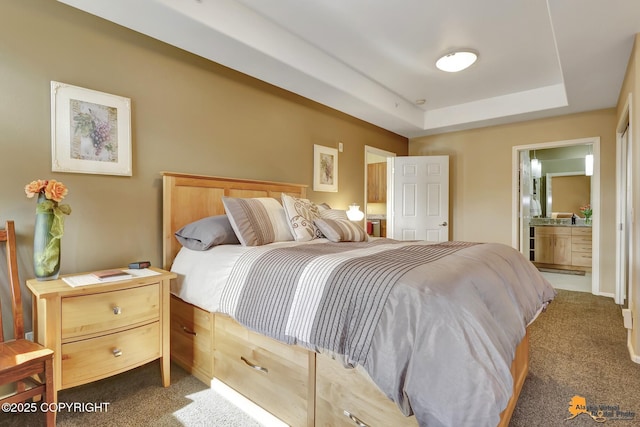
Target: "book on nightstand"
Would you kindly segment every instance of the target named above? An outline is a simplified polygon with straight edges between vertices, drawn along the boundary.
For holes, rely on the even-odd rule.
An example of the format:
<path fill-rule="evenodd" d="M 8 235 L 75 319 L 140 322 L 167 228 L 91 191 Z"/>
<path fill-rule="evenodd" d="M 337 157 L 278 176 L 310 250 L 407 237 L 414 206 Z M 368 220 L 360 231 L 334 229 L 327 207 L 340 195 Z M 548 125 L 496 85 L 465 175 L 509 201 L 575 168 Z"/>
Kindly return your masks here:
<path fill-rule="evenodd" d="M 116 269 L 108 270 L 98 271 L 90 274 L 102 282 L 105 282 L 123 280 L 133 278 L 132 274 L 122 270 Z"/>

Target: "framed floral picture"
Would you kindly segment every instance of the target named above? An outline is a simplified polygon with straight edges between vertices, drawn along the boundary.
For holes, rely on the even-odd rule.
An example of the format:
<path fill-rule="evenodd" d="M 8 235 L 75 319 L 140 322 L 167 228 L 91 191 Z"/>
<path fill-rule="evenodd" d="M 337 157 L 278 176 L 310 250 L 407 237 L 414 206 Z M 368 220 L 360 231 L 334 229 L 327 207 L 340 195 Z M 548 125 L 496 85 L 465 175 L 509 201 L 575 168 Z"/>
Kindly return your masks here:
<path fill-rule="evenodd" d="M 319 145 L 314 145 L 314 172 L 313 191 L 338 192 L 338 150 L 333 148 Z"/>
<path fill-rule="evenodd" d="M 52 153 L 52 171 L 132 176 L 131 123 L 131 99 L 53 81 L 51 87 Z"/>

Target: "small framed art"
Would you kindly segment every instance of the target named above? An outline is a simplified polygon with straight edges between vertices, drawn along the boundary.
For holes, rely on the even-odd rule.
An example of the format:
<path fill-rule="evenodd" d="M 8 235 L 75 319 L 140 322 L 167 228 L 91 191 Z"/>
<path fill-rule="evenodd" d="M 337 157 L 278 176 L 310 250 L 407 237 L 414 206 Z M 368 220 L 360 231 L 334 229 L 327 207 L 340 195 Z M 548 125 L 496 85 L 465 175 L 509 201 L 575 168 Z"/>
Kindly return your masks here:
<path fill-rule="evenodd" d="M 52 160 L 52 171 L 97 174 L 132 176 L 131 121 L 131 99 L 53 81 L 51 85 Z"/>
<path fill-rule="evenodd" d="M 314 145 L 314 172 L 313 191 L 338 192 L 338 150 L 333 148 L 319 145 Z"/>

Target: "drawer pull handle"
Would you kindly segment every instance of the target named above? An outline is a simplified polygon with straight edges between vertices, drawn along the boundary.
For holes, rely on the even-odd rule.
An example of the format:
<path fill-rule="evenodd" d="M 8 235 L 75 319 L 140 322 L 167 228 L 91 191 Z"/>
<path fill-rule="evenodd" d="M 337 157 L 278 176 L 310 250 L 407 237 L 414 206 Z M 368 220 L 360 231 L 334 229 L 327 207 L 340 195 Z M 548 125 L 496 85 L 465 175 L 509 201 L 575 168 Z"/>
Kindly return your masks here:
<path fill-rule="evenodd" d="M 122 313 L 122 310 L 120 306 L 115 306 L 113 309 L 113 311 L 114 315 L 118 315 Z"/>
<path fill-rule="evenodd" d="M 196 336 L 197 334 L 196 332 L 191 330 L 185 326 L 181 326 L 184 332 L 191 335 Z"/>
<path fill-rule="evenodd" d="M 114 349 L 113 352 L 114 357 L 120 357 L 122 355 L 122 351 L 119 349 Z"/>
<path fill-rule="evenodd" d="M 351 420 L 359 427 L 369 427 L 368 425 L 358 418 L 346 410 L 343 410 L 345 416 L 346 416 Z"/>
<path fill-rule="evenodd" d="M 254 364 L 250 363 L 245 357 L 241 356 L 241 359 L 245 364 L 254 369 L 265 373 L 268 373 L 268 369 Z"/>

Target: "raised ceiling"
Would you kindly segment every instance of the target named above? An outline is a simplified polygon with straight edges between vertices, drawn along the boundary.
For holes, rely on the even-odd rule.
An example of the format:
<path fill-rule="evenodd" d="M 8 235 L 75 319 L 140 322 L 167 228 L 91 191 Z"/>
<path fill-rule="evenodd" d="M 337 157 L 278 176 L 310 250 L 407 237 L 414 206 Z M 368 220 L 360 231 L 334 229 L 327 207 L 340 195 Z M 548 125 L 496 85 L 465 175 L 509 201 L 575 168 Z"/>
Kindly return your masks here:
<path fill-rule="evenodd" d="M 57 0 L 224 65 L 409 138 L 425 135 L 611 107 L 616 105 L 635 35 L 640 32 L 640 1 L 636 0 L 398 0 Z M 434 66 L 440 56 L 458 48 L 469 48 L 479 52 L 479 59 L 471 68 L 459 73 L 444 73 Z"/>

